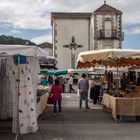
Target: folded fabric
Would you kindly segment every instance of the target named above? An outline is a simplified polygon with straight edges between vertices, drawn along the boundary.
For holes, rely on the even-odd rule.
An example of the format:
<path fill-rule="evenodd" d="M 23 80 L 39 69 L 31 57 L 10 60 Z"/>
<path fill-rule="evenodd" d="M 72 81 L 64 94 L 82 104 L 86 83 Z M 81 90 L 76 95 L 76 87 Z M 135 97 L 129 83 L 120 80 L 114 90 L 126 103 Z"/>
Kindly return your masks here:
<path fill-rule="evenodd" d="M 18 63 L 18 58 L 19 56 L 20 64 L 27 64 L 27 57 L 25 56 L 19 55 L 21 56 L 17 55 L 14 55 L 13 58 L 14 64 L 17 65 Z"/>
<path fill-rule="evenodd" d="M 22 55 L 21 57 L 20 55 L 20 64 L 27 64 L 27 57 Z"/>
<path fill-rule="evenodd" d="M 18 63 L 18 55 L 14 55 L 13 58 L 14 64 L 17 65 Z"/>

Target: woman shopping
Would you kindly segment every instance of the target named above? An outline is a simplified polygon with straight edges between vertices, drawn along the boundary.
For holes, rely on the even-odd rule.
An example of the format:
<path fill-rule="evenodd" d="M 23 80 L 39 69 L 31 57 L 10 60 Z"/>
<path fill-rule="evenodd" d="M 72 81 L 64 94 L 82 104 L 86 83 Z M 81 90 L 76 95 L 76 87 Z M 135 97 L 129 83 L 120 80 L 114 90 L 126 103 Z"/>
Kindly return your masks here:
<path fill-rule="evenodd" d="M 62 97 L 61 92 L 62 94 L 62 85 L 60 85 L 59 80 L 60 79 L 55 79 L 55 82 L 53 86 L 52 87 L 52 95 L 53 93 L 52 97 L 54 104 L 54 115 L 58 114 L 56 113 L 62 114 L 62 109 L 61 105 Z"/>

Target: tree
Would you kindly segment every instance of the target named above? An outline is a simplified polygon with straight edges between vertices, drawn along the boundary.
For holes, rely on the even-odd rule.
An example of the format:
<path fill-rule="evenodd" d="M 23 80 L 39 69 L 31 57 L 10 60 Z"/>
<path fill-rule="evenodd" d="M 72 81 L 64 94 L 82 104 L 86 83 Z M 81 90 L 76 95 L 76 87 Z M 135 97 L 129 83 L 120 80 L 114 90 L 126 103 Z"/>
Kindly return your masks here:
<path fill-rule="evenodd" d="M 20 38 L 16 38 L 12 36 L 1 35 L 0 38 L 0 44 L 4 44 L 11 45 L 15 44 L 16 45 L 24 45 L 28 42 L 29 45 L 37 45 L 29 40 L 24 39 Z"/>

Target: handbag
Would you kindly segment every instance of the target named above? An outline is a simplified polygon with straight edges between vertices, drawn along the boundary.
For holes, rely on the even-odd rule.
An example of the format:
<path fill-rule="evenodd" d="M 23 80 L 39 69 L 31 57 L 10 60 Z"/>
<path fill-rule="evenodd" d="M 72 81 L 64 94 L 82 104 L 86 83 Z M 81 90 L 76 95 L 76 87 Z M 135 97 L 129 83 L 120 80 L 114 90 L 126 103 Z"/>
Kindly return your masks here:
<path fill-rule="evenodd" d="M 80 91 L 81 90 L 77 89 L 77 96 L 79 99 L 80 95 Z"/>
<path fill-rule="evenodd" d="M 52 93 L 50 93 L 47 101 L 47 104 L 53 104 L 54 102 L 53 103 L 53 98 L 51 97 L 53 97 Z"/>

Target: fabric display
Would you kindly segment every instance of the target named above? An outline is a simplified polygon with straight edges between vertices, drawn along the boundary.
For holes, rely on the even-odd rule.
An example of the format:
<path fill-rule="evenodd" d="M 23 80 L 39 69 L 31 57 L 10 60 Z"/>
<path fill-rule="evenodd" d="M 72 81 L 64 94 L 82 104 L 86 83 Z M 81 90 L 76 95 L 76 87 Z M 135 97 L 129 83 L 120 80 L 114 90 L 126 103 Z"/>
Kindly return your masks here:
<path fill-rule="evenodd" d="M 0 92 L 1 90 L 0 95 L 0 118 L 3 119 L 12 118 L 12 95 L 10 87 L 10 78 L 9 80 L 8 74 L 7 67 L 8 69 L 7 60 L 9 59 L 2 57 L 0 59 Z"/>
<path fill-rule="evenodd" d="M 39 66 L 38 59 L 36 58 L 30 57 L 20 56 L 20 64 L 17 63 L 19 58 L 16 56 L 12 57 L 7 57 L 5 58 L 1 57 L 0 60 L 0 88 L 1 92 L 0 93 L 0 118 L 3 119 L 11 118 L 13 119 L 12 130 L 13 133 L 16 133 L 19 126 L 20 133 L 23 134 L 37 131 L 38 127 L 37 122 L 36 103 L 37 85 L 37 76 L 39 72 Z M 24 63 L 27 62 L 29 63 Z"/>

